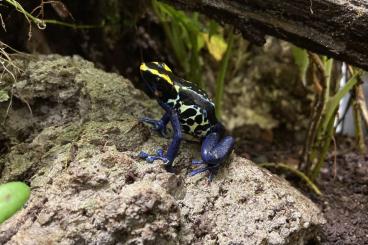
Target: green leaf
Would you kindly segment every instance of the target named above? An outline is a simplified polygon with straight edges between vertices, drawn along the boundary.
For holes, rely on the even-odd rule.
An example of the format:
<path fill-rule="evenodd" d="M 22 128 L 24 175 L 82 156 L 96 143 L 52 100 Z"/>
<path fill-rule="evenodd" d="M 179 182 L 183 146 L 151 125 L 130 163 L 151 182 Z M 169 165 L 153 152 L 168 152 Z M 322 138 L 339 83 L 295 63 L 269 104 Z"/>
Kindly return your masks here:
<path fill-rule="evenodd" d="M 4 102 L 9 100 L 10 97 L 9 96 L 7 92 L 3 90 L 0 90 L 0 102 Z"/>
<path fill-rule="evenodd" d="M 333 96 L 327 101 L 325 111 L 325 120 L 324 118 L 322 129 L 325 131 L 327 128 L 328 124 L 332 119 L 339 104 L 342 99 L 353 87 L 357 82 L 357 75 L 359 74 L 354 74 L 344 86 L 343 88 L 342 88 Z"/>
<path fill-rule="evenodd" d="M 259 166 L 267 168 L 279 168 L 284 169 L 291 172 L 305 181 L 310 188 L 318 195 L 322 195 L 322 193 L 313 181 L 307 176 L 302 172 L 286 164 L 280 163 L 277 164 L 273 163 L 264 163 L 257 165 Z"/>
<path fill-rule="evenodd" d="M 309 64 L 309 60 L 307 51 L 301 48 L 295 46 L 291 46 L 293 47 L 291 48 L 295 63 L 298 65 L 299 69 L 299 76 L 305 86 L 306 84 L 306 77 L 307 71 Z"/>
<path fill-rule="evenodd" d="M 20 209 L 21 209 L 28 199 L 30 195 L 30 189 L 25 183 L 21 182 L 11 182 L 4 184 L 0 185 L 0 224 L 2 223 L 13 215 Z"/>

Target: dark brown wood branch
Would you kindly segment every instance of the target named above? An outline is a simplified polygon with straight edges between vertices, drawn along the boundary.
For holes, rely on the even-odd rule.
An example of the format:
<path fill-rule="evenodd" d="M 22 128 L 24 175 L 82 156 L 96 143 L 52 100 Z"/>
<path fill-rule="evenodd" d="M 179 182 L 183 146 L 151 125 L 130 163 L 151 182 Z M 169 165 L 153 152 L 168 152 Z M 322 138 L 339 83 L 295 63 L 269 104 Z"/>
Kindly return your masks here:
<path fill-rule="evenodd" d="M 242 32 L 245 38 L 258 44 L 263 44 L 265 41 L 265 35 L 271 35 L 288 41 L 306 49 L 338 59 L 362 68 L 368 70 L 368 0 L 332 0 L 164 0 L 168 3 L 182 9 L 189 10 L 198 11 L 222 23 L 227 23 L 232 25 Z"/>

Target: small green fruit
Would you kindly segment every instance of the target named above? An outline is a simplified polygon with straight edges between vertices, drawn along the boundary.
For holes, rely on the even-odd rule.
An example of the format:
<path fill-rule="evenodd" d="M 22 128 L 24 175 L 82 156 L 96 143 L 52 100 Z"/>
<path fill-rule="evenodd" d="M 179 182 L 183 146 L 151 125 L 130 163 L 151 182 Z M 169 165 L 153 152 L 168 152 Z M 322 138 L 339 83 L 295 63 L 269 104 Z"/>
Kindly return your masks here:
<path fill-rule="evenodd" d="M 30 189 L 25 183 L 21 182 L 11 182 L 4 184 L 0 185 L 0 224 L 4 222 L 5 220 L 9 218 L 14 214 L 20 209 L 21 209 L 28 199 L 30 195 Z"/>

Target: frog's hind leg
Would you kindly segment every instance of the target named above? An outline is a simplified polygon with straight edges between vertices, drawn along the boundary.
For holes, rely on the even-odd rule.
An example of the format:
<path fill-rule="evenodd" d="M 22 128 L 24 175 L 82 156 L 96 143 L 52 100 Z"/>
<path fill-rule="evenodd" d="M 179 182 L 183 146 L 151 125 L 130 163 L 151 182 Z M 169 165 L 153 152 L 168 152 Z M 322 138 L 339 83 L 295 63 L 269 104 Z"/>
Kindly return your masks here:
<path fill-rule="evenodd" d="M 191 172 L 192 176 L 205 171 L 210 171 L 210 181 L 216 172 L 219 167 L 226 159 L 230 154 L 234 146 L 234 138 L 230 136 L 226 136 L 221 138 L 221 134 L 214 132 L 208 135 L 203 141 L 201 149 L 201 154 L 202 160 L 194 160 L 192 163 L 196 165 L 201 164 L 206 164 L 206 167 L 197 169 Z"/>

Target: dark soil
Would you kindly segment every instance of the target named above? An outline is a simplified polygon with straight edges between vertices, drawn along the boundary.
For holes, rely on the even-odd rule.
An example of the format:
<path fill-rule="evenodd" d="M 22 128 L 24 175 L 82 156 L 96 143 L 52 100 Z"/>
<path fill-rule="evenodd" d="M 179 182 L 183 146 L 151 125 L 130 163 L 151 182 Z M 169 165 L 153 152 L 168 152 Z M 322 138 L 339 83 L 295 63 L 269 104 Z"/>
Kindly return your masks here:
<path fill-rule="evenodd" d="M 337 155 L 331 154 L 327 165 L 322 171 L 318 184 L 323 194 L 322 198 L 315 196 L 310 191 L 305 189 L 305 185 L 296 178 L 283 172 L 276 172 L 285 175 L 291 182 L 314 200 L 321 208 L 327 221 L 323 228 L 322 244 L 368 244 L 368 155 L 360 155 L 355 152 L 353 139 L 342 137 L 338 137 L 337 141 L 338 145 Z M 259 137 L 256 144 L 253 139 L 239 139 L 237 153 L 256 162 L 282 162 L 291 165 L 297 166 L 299 162 L 298 156 L 302 149 L 301 144 L 285 140 L 284 138 L 280 140 L 279 134 L 271 140 L 263 135 L 268 135 L 264 133 L 259 133 Z M 290 135 L 290 132 L 281 135 Z"/>
<path fill-rule="evenodd" d="M 318 202 L 324 213 L 328 223 L 324 226 L 325 236 L 325 244 L 368 244 L 368 156 L 361 156 L 355 153 L 348 153 L 337 157 L 336 166 L 336 176 L 334 177 L 333 171 L 327 171 L 322 174 L 319 184 L 324 195 Z"/>

